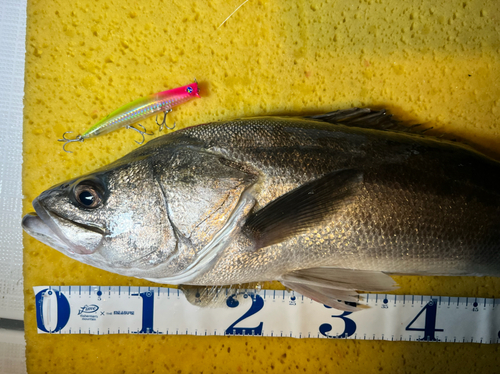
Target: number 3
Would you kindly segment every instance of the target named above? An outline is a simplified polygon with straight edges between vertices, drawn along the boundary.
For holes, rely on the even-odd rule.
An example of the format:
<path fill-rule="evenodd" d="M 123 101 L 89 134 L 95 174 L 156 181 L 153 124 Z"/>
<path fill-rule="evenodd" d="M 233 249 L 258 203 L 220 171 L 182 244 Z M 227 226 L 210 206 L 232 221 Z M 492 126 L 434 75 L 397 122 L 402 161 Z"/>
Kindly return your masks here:
<path fill-rule="evenodd" d="M 324 336 L 330 338 L 346 338 L 352 336 L 355 332 L 357 327 L 354 321 L 346 317 L 353 312 L 344 312 L 340 315 L 333 315 L 330 317 L 342 319 L 345 325 L 344 331 L 339 335 L 328 335 L 327 333 L 332 330 L 332 326 L 329 324 L 322 324 L 319 328 L 319 332 Z M 329 307 L 325 305 L 326 308 L 331 308 Z"/>

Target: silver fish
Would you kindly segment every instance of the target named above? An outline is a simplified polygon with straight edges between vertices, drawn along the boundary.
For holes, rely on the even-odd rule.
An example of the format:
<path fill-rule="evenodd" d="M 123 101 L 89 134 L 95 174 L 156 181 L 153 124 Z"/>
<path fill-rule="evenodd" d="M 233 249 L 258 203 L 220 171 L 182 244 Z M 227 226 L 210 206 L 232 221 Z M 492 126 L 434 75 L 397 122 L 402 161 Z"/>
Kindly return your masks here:
<path fill-rule="evenodd" d="M 113 163 L 94 172 L 60 184 L 42 193 L 33 203 L 36 212 L 23 217 L 23 228 L 32 236 L 78 261 L 119 274 L 143 278 L 160 283 L 211 286 L 278 280 L 288 287 L 325 304 L 345 310 L 356 310 L 357 291 L 384 291 L 394 288 L 392 274 L 500 276 L 500 164 L 466 146 L 406 131 L 384 111 L 357 108 L 308 117 L 267 117 L 243 119 L 195 126 L 157 138 Z"/>

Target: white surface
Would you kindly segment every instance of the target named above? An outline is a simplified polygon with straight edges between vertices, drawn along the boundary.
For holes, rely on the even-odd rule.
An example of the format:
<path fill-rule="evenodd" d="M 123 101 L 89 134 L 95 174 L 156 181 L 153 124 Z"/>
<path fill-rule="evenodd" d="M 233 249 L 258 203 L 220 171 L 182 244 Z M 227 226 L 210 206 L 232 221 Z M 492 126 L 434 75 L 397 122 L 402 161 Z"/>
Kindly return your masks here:
<path fill-rule="evenodd" d="M 12 0 L 0 0 L 0 155 L 1 159 L 0 168 L 0 289 L 2 296 L 0 300 L 0 318 L 23 319 L 23 311 L 22 242 L 21 216 L 22 212 L 22 128 L 24 77 L 25 36 L 26 22 L 26 1 Z"/>
<path fill-rule="evenodd" d="M 24 333 L 20 331 L 16 331 L 0 329 L 0 372 L 3 374 L 17 374 L 26 373 L 25 355 L 24 344 L 25 346 L 24 337 Z"/>
<path fill-rule="evenodd" d="M 360 294 L 370 308 L 351 313 L 332 309 L 293 292 L 266 290 L 255 293 L 255 290 L 240 291 L 235 303 L 231 292 L 222 294 L 218 308 L 202 307 L 191 304 L 180 290 L 156 287 L 71 286 L 53 287 L 34 287 L 34 298 L 36 296 L 38 332 L 62 334 L 115 334 L 140 333 L 192 335 L 224 335 L 229 334 L 303 338 L 339 338 L 371 340 L 405 341 L 468 342 L 488 344 L 500 342 L 500 299 L 467 298 L 428 296 Z"/>
<path fill-rule="evenodd" d="M 0 158 L 0 295 L 0 318 L 23 319 L 24 308 L 23 299 L 22 251 L 22 231 L 21 227 L 22 201 L 22 141 L 25 49 L 26 21 L 27 0 L 0 0 Z M 5 374 L 25 373 L 25 350 L 23 333 L 4 330 L 0 330 L 0 373 Z"/>

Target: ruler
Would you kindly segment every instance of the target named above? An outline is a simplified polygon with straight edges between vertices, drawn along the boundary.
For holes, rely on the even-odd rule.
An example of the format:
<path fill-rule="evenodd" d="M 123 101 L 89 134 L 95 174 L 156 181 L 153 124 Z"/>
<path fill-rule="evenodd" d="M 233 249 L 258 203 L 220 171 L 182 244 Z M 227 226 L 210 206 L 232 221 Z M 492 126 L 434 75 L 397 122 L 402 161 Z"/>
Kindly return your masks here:
<path fill-rule="evenodd" d="M 304 338 L 325 338 L 370 340 L 484 343 L 500 343 L 500 299 L 404 295 L 361 294 L 369 308 L 354 312 L 340 311 L 323 305 L 292 291 L 260 290 L 226 290 L 222 297 L 222 307 L 212 308 L 192 305 L 181 290 L 161 287 L 75 286 L 34 286 L 38 334 L 141 334 L 190 335 L 237 335 Z"/>

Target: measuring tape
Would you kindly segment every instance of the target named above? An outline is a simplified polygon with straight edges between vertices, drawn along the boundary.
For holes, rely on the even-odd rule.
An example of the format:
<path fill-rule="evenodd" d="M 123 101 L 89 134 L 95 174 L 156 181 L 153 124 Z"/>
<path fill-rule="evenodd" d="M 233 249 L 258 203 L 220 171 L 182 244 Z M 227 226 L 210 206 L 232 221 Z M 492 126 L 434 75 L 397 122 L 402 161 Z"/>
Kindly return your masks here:
<path fill-rule="evenodd" d="M 293 291 L 255 290 L 223 290 L 224 306 L 218 308 L 202 307 L 191 304 L 181 290 L 157 287 L 78 286 L 34 286 L 38 333 L 63 334 L 134 334 L 197 335 L 238 335 L 304 338 L 337 338 L 371 340 L 493 343 L 500 343 L 500 299 L 402 295 L 360 294 L 369 308 L 354 312 L 343 312 L 318 303 Z"/>

